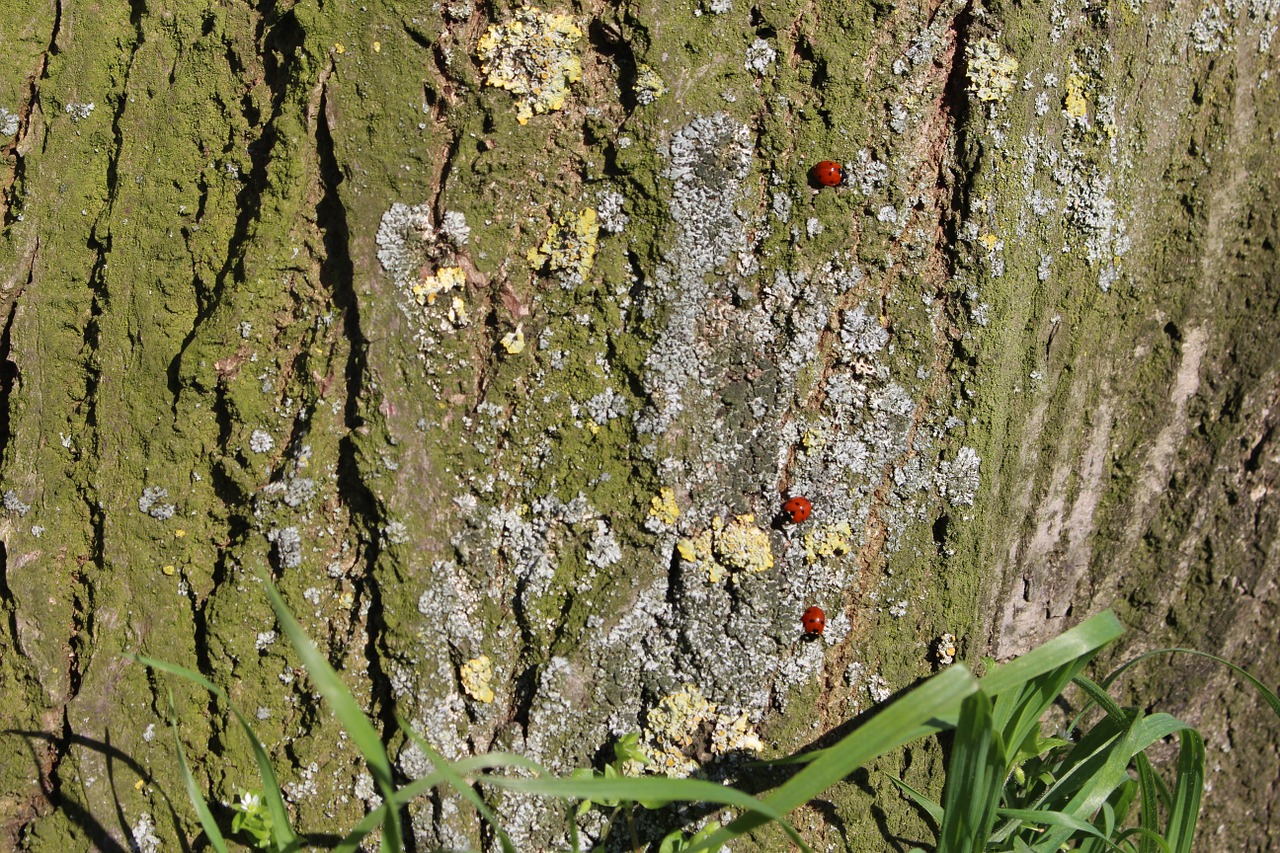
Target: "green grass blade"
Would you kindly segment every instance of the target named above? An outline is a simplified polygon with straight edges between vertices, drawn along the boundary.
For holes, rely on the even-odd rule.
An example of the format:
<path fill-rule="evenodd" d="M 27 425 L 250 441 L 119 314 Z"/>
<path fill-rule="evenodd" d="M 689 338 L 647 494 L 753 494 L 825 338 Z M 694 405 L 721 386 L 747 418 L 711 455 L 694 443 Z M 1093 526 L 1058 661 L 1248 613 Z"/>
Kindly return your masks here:
<path fill-rule="evenodd" d="M 1180 750 L 1177 768 L 1177 777 L 1166 837 L 1173 853 L 1186 853 L 1191 850 L 1203 791 L 1205 753 L 1203 739 L 1196 729 L 1186 727 L 1180 731 Z"/>
<path fill-rule="evenodd" d="M 181 744 L 172 694 L 169 693 L 170 720 L 178 762 L 188 797 L 194 808 L 200 823 L 211 846 L 218 853 L 227 853 L 226 843 L 202 793 L 191 772 Z"/>
<path fill-rule="evenodd" d="M 494 829 L 505 853 L 515 853 L 515 848 L 510 839 L 502 828 L 497 818 L 478 794 L 427 741 L 397 716 L 398 725 L 426 755 L 447 783 L 463 796 Z"/>
<path fill-rule="evenodd" d="M 942 806 L 899 778 L 890 774 L 885 774 L 890 781 L 919 805 L 937 824 L 941 824 L 943 816 L 943 810 Z"/>
<path fill-rule="evenodd" d="M 1152 838 L 1158 834 L 1158 801 L 1155 774 L 1148 757 L 1142 752 L 1135 756 L 1135 766 L 1137 771 L 1140 790 L 1139 828 L 1142 832 L 1139 839 L 1139 853 L 1156 853 L 1157 842 Z"/>
<path fill-rule="evenodd" d="M 570 846 L 570 850 L 574 853 L 580 853 L 581 847 L 577 822 L 576 808 L 571 806 L 567 809 L 566 816 Z"/>
<path fill-rule="evenodd" d="M 1026 825 L 1057 828 L 1066 832 L 1068 836 L 1077 834 L 1101 843 L 1108 851 L 1121 849 L 1111 841 L 1106 834 L 1089 822 L 1074 815 L 1061 812 L 1038 810 L 1014 809 L 998 809 L 1001 817 L 1017 820 Z M 1040 840 L 1029 847 L 1034 850 L 1047 849 Z"/>
<path fill-rule="evenodd" d="M 1169 654 L 1188 654 L 1204 657 L 1226 666 L 1247 680 L 1254 687 L 1277 716 L 1280 717 L 1280 697 L 1247 671 L 1233 663 L 1213 654 L 1193 649 L 1175 647 L 1154 650 L 1141 654 L 1123 664 L 1103 679 L 1102 686 L 1107 688 L 1127 670 L 1147 658 Z"/>
<path fill-rule="evenodd" d="M 1126 723 L 1131 715 L 1126 711 L 1114 700 L 1103 686 L 1082 675 L 1077 675 L 1073 680 L 1074 684 L 1086 694 L 1089 700 L 1076 715 L 1072 722 L 1068 727 L 1068 731 L 1074 730 L 1079 722 L 1093 705 L 1097 705 L 1107 716 Z"/>
<path fill-rule="evenodd" d="M 1154 714 L 1147 717 L 1137 715 L 1122 737 L 1116 740 L 1105 752 L 1105 761 L 1090 776 L 1061 811 L 1087 821 L 1093 817 L 1116 788 L 1130 779 L 1127 769 L 1134 756 L 1165 737 L 1189 728 L 1186 724 L 1166 714 Z M 1070 831 L 1054 827 L 1033 848 L 1052 851 L 1070 837 Z"/>
<path fill-rule="evenodd" d="M 285 853 L 295 853 L 301 849 L 300 840 L 292 829 L 280 786 L 269 757 L 263 745 L 252 730 L 243 714 L 232 705 L 232 709 L 252 747 L 262 784 L 262 797 L 267 805 L 272 821 L 272 831 L 278 848 Z"/>
<path fill-rule="evenodd" d="M 1055 638 L 1017 658 L 994 669 L 981 679 L 982 690 L 991 696 L 996 696 L 1010 689 L 1017 688 L 1037 677 L 1081 658 L 1087 658 L 1123 634 L 1123 628 L 1113 613 L 1109 609 L 1094 616 Z"/>
<path fill-rule="evenodd" d="M 864 763 L 906 742 L 922 729 L 944 725 L 939 719 L 951 714 L 957 717 L 963 699 L 978 689 L 978 684 L 966 667 L 957 664 L 928 680 L 888 705 L 863 725 L 832 747 L 810 755 L 814 756 L 808 765 L 766 798 L 765 802 L 780 813 L 786 814 L 818 795 L 847 776 Z M 728 842 L 760 826 L 766 820 L 757 813 L 748 813 L 739 817 L 710 837 L 692 847 L 690 853 L 707 850 L 717 850 Z"/>
<path fill-rule="evenodd" d="M 1152 845 L 1150 849 L 1155 853 L 1170 853 L 1170 848 L 1166 842 L 1158 833 L 1152 832 L 1140 827 L 1133 827 L 1117 833 L 1117 840 L 1129 842 L 1132 850 L 1131 836 L 1137 836 L 1140 840 L 1140 845 L 1138 849 L 1142 849 L 1141 845 L 1148 842 Z"/>
<path fill-rule="evenodd" d="M 1001 795 L 1006 768 L 1006 759 L 1004 746 L 993 724 L 991 699 L 980 690 L 963 699 L 951 757 L 948 763 L 943 818 L 939 834 L 939 848 L 956 853 L 967 853 L 984 849 Z"/>
<path fill-rule="evenodd" d="M 365 837 L 385 822 L 388 810 L 398 810 L 417 796 L 424 794 L 445 781 L 443 775 L 437 771 L 397 789 L 395 799 L 390 801 L 384 800 L 378 807 L 371 811 L 336 845 L 332 848 L 332 853 L 357 853 L 361 848 L 361 843 Z"/>
<path fill-rule="evenodd" d="M 737 789 L 709 781 L 694 779 L 674 779 L 658 776 L 634 777 L 520 778 L 486 774 L 477 778 L 480 783 L 505 789 L 565 799 L 616 800 L 631 801 L 717 803 L 748 810 L 780 824 L 785 829 L 789 826 L 784 813 L 769 804 Z M 787 833 L 803 847 L 797 833 L 792 829 Z"/>
<path fill-rule="evenodd" d="M 993 719 L 1008 745 L 1019 745 L 1033 731 L 1038 730 L 1039 722 L 1045 711 L 1061 694 L 1065 686 L 1084 669 L 1100 649 L 1123 634 L 1122 626 L 1111 611 L 1104 611 L 988 674 L 981 682 L 983 691 L 996 697 L 993 706 Z"/>
<path fill-rule="evenodd" d="M 435 787 L 445 782 L 445 776 L 438 769 L 433 773 L 415 780 L 396 790 L 393 800 L 386 800 L 357 824 L 334 849 L 332 853 L 358 853 L 362 839 L 383 822 L 388 807 L 400 809 L 417 797 L 425 794 Z M 516 754 L 500 752 L 492 752 L 453 762 L 452 769 L 456 774 L 463 776 L 494 768 L 518 768 L 530 771 L 538 775 L 547 775 L 547 771 L 537 763 Z"/>
<path fill-rule="evenodd" d="M 264 746 L 250 725 L 248 720 L 219 687 L 199 674 L 182 666 L 138 655 L 127 656 L 146 666 L 178 676 L 201 686 L 227 705 L 233 713 L 252 748 L 262 784 L 262 796 L 272 820 L 272 832 L 278 848 L 285 853 L 295 853 L 301 849 L 301 842 L 292 828 L 276 774 Z"/>
<path fill-rule="evenodd" d="M 125 657 L 150 668 L 176 675 L 201 686 L 209 692 L 222 699 L 226 698 L 225 693 L 216 685 L 198 673 L 182 666 L 136 654 L 126 654 Z"/>
<path fill-rule="evenodd" d="M 369 718 L 364 714 L 355 698 L 288 609 L 278 591 L 268 577 L 262 576 L 261 580 L 280 625 L 306 667 L 310 679 L 338 719 L 365 760 L 386 801 L 393 801 L 395 790 L 393 772 L 384 744 Z M 398 811 L 388 808 L 384 822 L 382 842 L 384 848 L 399 853 L 403 847 Z"/>

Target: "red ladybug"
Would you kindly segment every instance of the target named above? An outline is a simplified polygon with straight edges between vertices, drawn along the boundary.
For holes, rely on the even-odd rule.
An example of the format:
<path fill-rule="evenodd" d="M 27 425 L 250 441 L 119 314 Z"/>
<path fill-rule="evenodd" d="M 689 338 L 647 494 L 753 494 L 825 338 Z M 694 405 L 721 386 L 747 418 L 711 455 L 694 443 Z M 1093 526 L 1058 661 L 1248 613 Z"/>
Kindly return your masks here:
<path fill-rule="evenodd" d="M 825 613 L 819 606 L 810 606 L 802 615 L 801 623 L 805 634 L 817 636 L 823 633 L 825 626 Z"/>
<path fill-rule="evenodd" d="M 797 496 L 789 499 L 783 503 L 782 510 L 792 524 L 796 524 L 800 523 L 808 519 L 812 511 L 812 503 L 808 498 L 801 496 Z"/>
<path fill-rule="evenodd" d="M 844 179 L 844 170 L 839 163 L 825 159 L 813 166 L 810 172 L 812 179 L 823 186 L 832 187 L 840 185 Z"/>

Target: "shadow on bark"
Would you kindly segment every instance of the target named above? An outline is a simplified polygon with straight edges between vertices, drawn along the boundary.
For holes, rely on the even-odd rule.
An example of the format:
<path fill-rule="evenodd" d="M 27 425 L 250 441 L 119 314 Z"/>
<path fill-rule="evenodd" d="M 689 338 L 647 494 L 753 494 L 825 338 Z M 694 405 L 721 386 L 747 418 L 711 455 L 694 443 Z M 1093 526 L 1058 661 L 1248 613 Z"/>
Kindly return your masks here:
<path fill-rule="evenodd" d="M 21 737 L 26 741 L 49 806 L 67 817 L 70 822 L 81 829 L 97 850 L 109 853 L 129 853 L 129 849 L 137 849 L 137 844 L 116 790 L 116 766 L 121 763 L 147 785 L 159 792 L 167 807 L 174 833 L 184 853 L 189 853 L 193 849 L 187 844 L 182 823 L 164 786 L 147 771 L 139 762 L 112 745 L 109 731 L 101 741 L 81 735 L 62 738 L 43 731 L 5 729 L 0 735 Z M 109 827 L 85 808 L 83 803 L 62 793 L 60 782 L 41 771 L 35 744 L 43 741 L 60 755 L 67 755 L 72 747 L 81 747 L 103 756 L 120 833 L 129 843 L 128 847 L 122 845 L 111 833 Z"/>

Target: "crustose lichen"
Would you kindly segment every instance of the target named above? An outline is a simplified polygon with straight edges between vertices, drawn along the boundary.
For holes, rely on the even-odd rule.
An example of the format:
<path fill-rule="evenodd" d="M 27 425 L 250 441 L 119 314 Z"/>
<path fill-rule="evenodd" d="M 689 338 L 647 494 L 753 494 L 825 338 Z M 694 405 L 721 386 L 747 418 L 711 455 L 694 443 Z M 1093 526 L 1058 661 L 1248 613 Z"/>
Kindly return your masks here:
<path fill-rule="evenodd" d="M 1014 76 L 1018 68 L 1018 63 L 1014 58 L 1004 55 L 999 44 L 988 38 L 982 38 L 973 43 L 965 46 L 965 51 L 968 68 L 969 91 L 976 96 L 979 101 L 994 103 L 1001 103 L 1011 94 L 1015 87 Z"/>
<path fill-rule="evenodd" d="M 583 34 L 568 15 L 543 12 L 536 7 L 523 7 L 508 24 L 492 24 L 478 42 L 477 51 L 487 84 L 508 90 L 518 96 L 517 119 L 523 126 L 533 115 L 563 109 L 569 85 L 581 78 L 581 64 L 573 48 Z"/>

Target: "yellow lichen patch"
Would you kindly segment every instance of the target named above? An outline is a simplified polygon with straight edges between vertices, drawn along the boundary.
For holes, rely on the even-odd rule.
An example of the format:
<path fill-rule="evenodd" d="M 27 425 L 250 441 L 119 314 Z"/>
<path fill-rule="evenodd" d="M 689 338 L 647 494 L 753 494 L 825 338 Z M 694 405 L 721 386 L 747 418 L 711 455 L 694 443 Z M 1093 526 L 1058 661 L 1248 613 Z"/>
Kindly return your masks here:
<path fill-rule="evenodd" d="M 461 327 L 469 325 L 470 321 L 465 301 L 461 298 L 456 296 L 451 298 L 451 304 L 448 315 L 450 321 L 456 326 Z"/>
<path fill-rule="evenodd" d="M 436 296 L 441 293 L 446 292 L 456 287 L 462 287 L 465 283 L 465 275 L 460 267 L 440 267 L 433 275 L 425 277 L 411 286 L 412 295 L 419 305 L 428 305 L 434 303 Z"/>
<path fill-rule="evenodd" d="M 765 571 L 773 566 L 773 558 L 767 533 L 756 526 L 754 516 L 747 514 L 732 518 L 726 525 L 720 515 L 713 518 L 712 527 L 692 539 L 681 540 L 676 549 L 683 559 L 706 571 L 711 582 L 717 583 L 724 578 L 726 572 L 736 579 L 736 573 Z"/>
<path fill-rule="evenodd" d="M 517 119 L 523 126 L 533 115 L 563 109 L 569 85 L 581 78 L 581 65 L 574 47 L 583 34 L 568 15 L 543 12 L 536 7 L 523 7 L 507 24 L 492 24 L 478 42 L 477 52 L 487 84 L 507 90 L 518 96 Z"/>
<path fill-rule="evenodd" d="M 668 92 L 668 86 L 660 75 L 648 65 L 639 62 L 636 67 L 636 78 L 634 90 L 637 103 L 644 105 L 652 103 Z"/>
<path fill-rule="evenodd" d="M 482 655 L 464 663 L 461 668 L 460 675 L 463 687 L 467 694 L 478 701 L 485 703 L 493 702 L 495 695 L 490 685 L 493 677 L 493 671 L 491 662 L 487 655 Z"/>
<path fill-rule="evenodd" d="M 747 713 L 722 712 L 718 705 L 707 700 L 696 686 L 687 683 L 677 692 L 666 696 L 649 712 L 643 738 L 643 750 L 652 762 L 648 766 L 667 776 L 678 778 L 686 777 L 699 768 L 697 752 L 709 749 L 711 755 L 722 755 L 738 751 L 762 752 L 764 745 L 749 723 Z M 629 775 L 638 775 L 645 766 L 635 761 L 623 769 Z M 709 744 L 704 740 L 709 733 Z"/>
<path fill-rule="evenodd" d="M 1014 58 L 1005 56 L 999 44 L 988 38 L 982 38 L 966 46 L 965 50 L 968 67 L 967 74 L 969 85 L 968 90 L 981 101 L 996 103 L 1003 102 L 1015 88 L 1015 74 L 1018 68 L 1018 63 Z"/>
<path fill-rule="evenodd" d="M 712 734 L 712 754 L 725 754 L 736 751 L 746 751 L 761 752 L 765 748 L 762 740 L 750 725 L 748 713 L 744 710 L 734 718 L 727 715 L 718 715 L 716 727 Z"/>
<path fill-rule="evenodd" d="M 592 268 L 598 241 L 599 227 L 597 211 L 589 207 L 578 213 L 568 212 L 552 223 L 542 244 L 528 252 L 527 260 L 539 268 L 546 267 L 561 274 L 561 282 L 567 287 L 575 287 L 583 283 Z"/>
<path fill-rule="evenodd" d="M 978 239 L 988 251 L 994 250 L 999 242 L 999 238 L 995 234 L 989 233 L 985 233 Z"/>
<path fill-rule="evenodd" d="M 1088 103 L 1084 95 L 1084 80 L 1078 74 L 1070 74 L 1065 81 L 1066 92 L 1063 102 L 1063 107 L 1068 116 L 1077 119 L 1085 117 L 1087 113 Z"/>
<path fill-rule="evenodd" d="M 824 558 L 842 556 L 850 553 L 853 549 L 851 525 L 843 519 L 832 524 L 814 527 L 805 537 L 804 542 L 806 554 L 806 562 L 811 565 Z"/>
<path fill-rule="evenodd" d="M 659 495 L 652 497 L 650 504 L 650 516 L 662 523 L 668 525 L 674 524 L 680 514 L 680 509 L 676 503 L 673 489 L 665 487 L 660 490 Z"/>
<path fill-rule="evenodd" d="M 508 354 L 518 354 L 524 351 L 525 345 L 525 340 L 522 328 L 522 324 L 518 324 L 514 331 L 503 336 L 500 342 L 503 347 Z"/>

